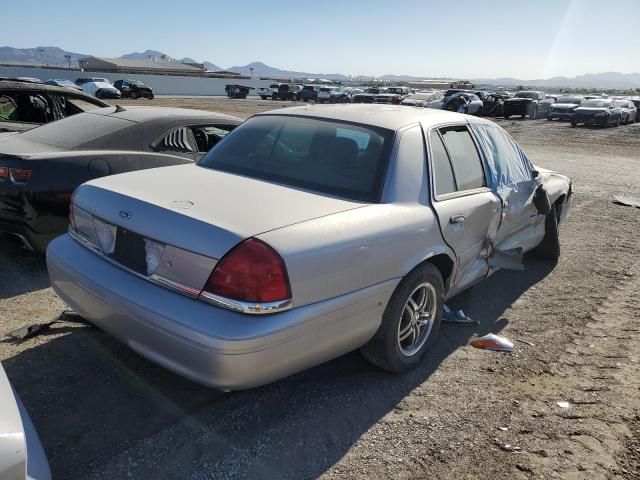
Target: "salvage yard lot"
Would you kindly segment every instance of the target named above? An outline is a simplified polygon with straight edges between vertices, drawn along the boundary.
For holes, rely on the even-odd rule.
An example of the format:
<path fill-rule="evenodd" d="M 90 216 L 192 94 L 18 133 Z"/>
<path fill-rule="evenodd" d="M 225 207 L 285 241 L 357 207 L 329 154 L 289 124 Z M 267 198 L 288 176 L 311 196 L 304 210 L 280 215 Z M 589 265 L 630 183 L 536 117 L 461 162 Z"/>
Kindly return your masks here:
<path fill-rule="evenodd" d="M 6 340 L 0 343 L 0 359 L 35 422 L 56 479 L 118 478 L 344 478 L 639 478 L 640 452 L 640 210 L 611 203 L 615 192 L 637 196 L 640 191 L 640 124 L 610 129 L 572 128 L 566 123 L 519 120 L 498 120 L 526 150 L 534 163 L 572 176 L 575 194 L 568 221 L 561 229 L 562 257 L 557 265 L 526 256 L 524 272 L 502 271 L 450 302 L 481 323 L 473 327 L 444 324 L 435 348 L 417 370 L 401 376 L 389 375 L 368 364 L 357 352 L 270 385 L 249 391 L 223 393 L 194 384 L 148 362 L 101 331 L 79 324 L 57 324 L 41 335 L 17 345 Z M 44 261 L 6 239 L 0 239 L 0 333 L 57 316 L 65 307 L 49 287 Z M 291 103 L 272 101 L 158 97 L 154 100 L 118 101 L 123 106 L 134 104 L 174 106 L 211 110 L 243 117 Z M 500 333 L 516 343 L 512 355 L 476 350 L 466 345 L 473 334 Z M 568 410 L 557 405 L 569 401 Z"/>

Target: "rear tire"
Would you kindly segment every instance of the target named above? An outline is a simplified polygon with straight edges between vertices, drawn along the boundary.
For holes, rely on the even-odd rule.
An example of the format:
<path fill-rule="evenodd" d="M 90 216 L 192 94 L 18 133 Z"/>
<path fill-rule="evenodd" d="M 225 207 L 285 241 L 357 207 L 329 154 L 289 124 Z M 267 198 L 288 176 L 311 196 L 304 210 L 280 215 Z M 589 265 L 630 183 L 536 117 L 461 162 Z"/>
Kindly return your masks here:
<path fill-rule="evenodd" d="M 416 367 L 435 341 L 440 326 L 444 297 L 444 285 L 442 276 L 437 268 L 432 264 L 426 263 L 408 274 L 400 283 L 392 295 L 383 314 L 382 321 L 378 330 L 374 336 L 361 350 L 364 357 L 371 363 L 389 372 L 398 373 L 407 371 Z M 416 306 L 415 295 L 419 295 L 420 289 L 425 289 L 425 303 L 428 307 L 429 314 L 419 318 L 426 322 L 419 328 L 415 344 L 411 349 L 405 341 L 413 339 L 413 333 L 407 338 L 401 340 L 402 335 L 401 326 L 403 331 L 407 332 L 413 320 L 408 313 L 411 309 L 410 299 L 414 300 Z"/>
<path fill-rule="evenodd" d="M 542 241 L 534 250 L 534 254 L 539 258 L 551 260 L 557 260 L 560 256 L 560 250 L 559 233 L 556 204 L 554 204 L 545 218 L 545 234 Z"/>
<path fill-rule="evenodd" d="M 131 99 L 136 100 L 138 97 L 138 93 L 136 92 L 132 92 L 130 96 L 131 96 Z"/>
<path fill-rule="evenodd" d="M 267 100 L 267 96 L 263 96 L 265 95 L 259 97 L 263 100 Z"/>
<path fill-rule="evenodd" d="M 278 98 L 278 97 L 277 93 L 273 93 L 272 96 L 272 100 L 277 100 Z"/>

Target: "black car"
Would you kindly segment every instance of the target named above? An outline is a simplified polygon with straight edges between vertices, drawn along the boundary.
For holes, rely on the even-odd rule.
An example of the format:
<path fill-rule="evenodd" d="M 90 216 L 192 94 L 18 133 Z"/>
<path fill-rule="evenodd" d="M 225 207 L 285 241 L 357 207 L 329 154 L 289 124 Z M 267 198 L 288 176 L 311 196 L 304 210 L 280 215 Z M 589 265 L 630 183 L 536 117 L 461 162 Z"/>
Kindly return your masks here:
<path fill-rule="evenodd" d="M 618 107 L 613 99 L 607 98 L 600 98 L 598 99 L 592 99 L 584 100 L 579 107 L 575 109 L 573 116 L 571 118 L 571 126 L 575 127 L 579 124 L 602 126 L 606 128 L 612 125 L 619 126 L 622 119 L 622 110 Z"/>
<path fill-rule="evenodd" d="M 151 87 L 138 80 L 130 80 L 125 79 L 121 80 L 118 80 L 112 85 L 121 92 L 122 98 L 129 97 L 133 99 L 142 98 L 154 99 L 153 91 Z"/>
<path fill-rule="evenodd" d="M 107 104 L 81 91 L 64 87 L 18 81 L 0 80 L 0 132 L 16 132 L 28 130 L 50 122 L 62 119 L 66 117 L 94 109 L 108 106 Z"/>
<path fill-rule="evenodd" d="M 0 231 L 19 237 L 29 248 L 43 253 L 50 241 L 67 230 L 70 197 L 77 186 L 93 178 L 137 170 L 196 162 L 242 121 L 238 118 L 211 112 L 174 108 L 146 107 L 124 107 L 105 108 L 80 114 L 9 137 L 0 142 Z"/>
<path fill-rule="evenodd" d="M 318 86 L 312 85 L 304 85 L 302 89 L 299 94 L 299 99 L 305 102 L 311 101 L 316 101 L 318 94 Z"/>
<path fill-rule="evenodd" d="M 584 99 L 580 96 L 576 95 L 563 95 L 556 99 L 556 101 L 551 105 L 547 115 L 547 120 L 552 120 L 556 118 L 560 120 L 571 120 L 576 110 Z"/>
<path fill-rule="evenodd" d="M 510 98 L 505 100 L 503 105 L 504 113 L 504 118 L 507 119 L 511 116 L 518 115 L 522 118 L 529 116 L 532 120 L 541 117 L 546 117 L 552 103 L 554 103 L 555 99 L 547 96 L 544 92 L 538 91 L 520 91 Z"/>
<path fill-rule="evenodd" d="M 491 93 L 487 94 L 483 100 L 483 107 L 481 113 L 482 116 L 497 117 L 502 117 L 504 114 L 504 104 L 505 100 L 509 98 L 509 95 L 504 93 Z"/>
<path fill-rule="evenodd" d="M 277 92 L 273 92 L 272 99 L 276 100 L 287 101 L 297 100 L 299 93 L 296 92 L 292 85 L 291 85 L 285 83 L 278 86 Z M 317 92 L 316 97 L 317 99 Z"/>
<path fill-rule="evenodd" d="M 225 90 L 229 98 L 242 99 L 246 99 L 247 96 L 254 87 L 244 85 L 234 84 L 228 84 L 225 86 Z"/>

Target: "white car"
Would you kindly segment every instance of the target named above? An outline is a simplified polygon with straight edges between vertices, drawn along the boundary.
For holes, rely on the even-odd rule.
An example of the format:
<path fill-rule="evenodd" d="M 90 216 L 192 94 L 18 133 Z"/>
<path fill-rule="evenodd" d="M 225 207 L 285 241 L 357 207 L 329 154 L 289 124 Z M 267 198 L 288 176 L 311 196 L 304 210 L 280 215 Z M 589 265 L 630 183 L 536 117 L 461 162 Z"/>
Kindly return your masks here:
<path fill-rule="evenodd" d="M 442 92 L 434 90 L 435 91 L 425 91 L 416 93 L 410 95 L 401 102 L 401 105 L 430 108 L 442 109 L 444 101 L 444 96 Z"/>
<path fill-rule="evenodd" d="M 331 93 L 336 91 L 339 88 L 337 87 L 328 86 L 324 87 L 325 86 L 318 88 L 317 101 L 319 103 L 325 103 L 325 102 L 329 103 L 331 99 Z"/>
<path fill-rule="evenodd" d="M 97 98 L 117 99 L 121 97 L 121 92 L 111 84 L 104 82 L 88 82 L 81 85 L 84 92 Z"/>
<path fill-rule="evenodd" d="M 0 366 L 0 478 L 10 480 L 51 480 L 50 468 L 40 440 L 32 422 L 24 406 L 11 385 L 1 365 Z"/>

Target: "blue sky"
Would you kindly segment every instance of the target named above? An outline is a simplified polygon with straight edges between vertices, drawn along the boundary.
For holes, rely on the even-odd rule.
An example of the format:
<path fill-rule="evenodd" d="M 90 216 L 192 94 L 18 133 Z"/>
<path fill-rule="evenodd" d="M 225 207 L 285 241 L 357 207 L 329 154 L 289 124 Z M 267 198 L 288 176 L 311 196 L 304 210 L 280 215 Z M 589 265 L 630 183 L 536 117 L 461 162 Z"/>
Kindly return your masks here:
<path fill-rule="evenodd" d="M 234 1 L 200 0 L 112 1 L 66 0 L 60 3 L 41 0 L 0 0 L 3 27 L 0 33 L 0 44 L 21 48 L 43 45 L 60 47 L 71 51 L 109 57 L 150 49 L 159 50 L 178 58 L 189 56 L 199 61 L 209 60 L 224 68 L 259 61 L 280 68 L 319 73 L 340 73 L 357 75 L 407 74 L 421 76 L 447 76 L 471 78 L 510 76 L 526 79 L 609 71 L 634 72 L 639 70 L 640 40 L 640 0 L 459 0 L 455 1 L 435 0 L 314 0 L 244 0 Z"/>

